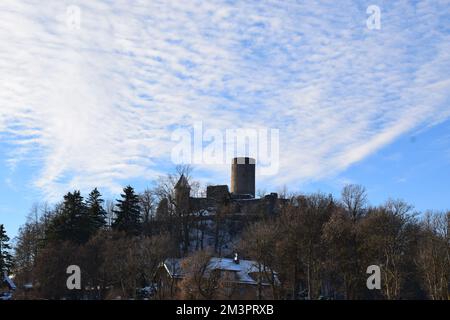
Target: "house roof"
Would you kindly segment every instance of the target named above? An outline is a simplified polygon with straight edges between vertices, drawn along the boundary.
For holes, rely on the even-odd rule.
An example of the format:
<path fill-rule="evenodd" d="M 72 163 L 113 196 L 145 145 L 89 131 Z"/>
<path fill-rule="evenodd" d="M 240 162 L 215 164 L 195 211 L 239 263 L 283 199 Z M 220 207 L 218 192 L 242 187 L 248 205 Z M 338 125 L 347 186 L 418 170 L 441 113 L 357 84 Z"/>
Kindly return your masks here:
<path fill-rule="evenodd" d="M 182 259 L 172 258 L 168 258 L 163 262 L 164 267 L 169 275 L 174 278 L 181 278 L 185 275 L 183 271 L 182 273 L 181 264 Z"/>
<path fill-rule="evenodd" d="M 236 276 L 236 282 L 254 285 L 258 284 L 258 281 L 256 277 L 251 275 L 259 272 L 260 268 L 263 270 L 270 271 L 270 269 L 265 267 L 259 264 L 255 261 L 249 260 L 239 260 L 239 263 L 235 263 L 233 259 L 227 258 L 220 258 L 212 257 L 209 262 L 208 268 L 210 271 L 215 270 L 221 270 L 226 271 L 235 272 Z M 174 278 L 183 278 L 187 272 L 183 269 L 181 264 L 183 259 L 170 258 L 165 260 L 164 266 L 169 275 Z M 263 280 L 262 282 L 263 286 L 269 284 Z M 275 273 L 275 281 L 279 282 L 277 277 Z"/>
<path fill-rule="evenodd" d="M 6 283 L 10 290 L 15 290 L 16 288 L 16 286 L 11 278 L 5 273 L 3 277 L 3 281 Z"/>
<path fill-rule="evenodd" d="M 185 174 L 182 174 L 175 186 L 175 188 L 190 188 L 190 186 L 187 179 L 184 175 Z"/>

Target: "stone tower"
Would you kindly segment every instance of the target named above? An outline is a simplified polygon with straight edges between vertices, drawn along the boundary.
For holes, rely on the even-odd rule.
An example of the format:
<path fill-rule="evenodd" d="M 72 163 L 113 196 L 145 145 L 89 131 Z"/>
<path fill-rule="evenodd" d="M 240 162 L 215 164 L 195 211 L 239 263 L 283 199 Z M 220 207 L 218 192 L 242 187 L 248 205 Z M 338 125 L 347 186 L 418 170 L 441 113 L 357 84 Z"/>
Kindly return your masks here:
<path fill-rule="evenodd" d="M 175 186 L 175 197 L 176 211 L 180 214 L 184 213 L 184 211 L 188 211 L 189 210 L 190 202 L 190 186 L 185 176 L 183 175 L 182 174 L 176 185 Z"/>
<path fill-rule="evenodd" d="M 231 193 L 235 195 L 239 195 L 248 194 L 255 198 L 255 159 L 247 157 L 236 157 L 232 159 L 231 172 Z"/>

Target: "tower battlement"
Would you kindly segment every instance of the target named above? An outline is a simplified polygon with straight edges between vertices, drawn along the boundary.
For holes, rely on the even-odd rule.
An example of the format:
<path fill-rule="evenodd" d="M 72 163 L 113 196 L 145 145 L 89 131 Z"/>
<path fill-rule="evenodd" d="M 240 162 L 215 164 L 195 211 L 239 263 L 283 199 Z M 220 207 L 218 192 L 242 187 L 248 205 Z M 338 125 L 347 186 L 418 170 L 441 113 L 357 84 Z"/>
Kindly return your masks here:
<path fill-rule="evenodd" d="M 255 170 L 256 164 L 254 158 L 244 157 L 235 157 L 232 162 L 231 169 L 231 193 L 234 195 L 251 195 L 254 199 L 255 195 Z"/>

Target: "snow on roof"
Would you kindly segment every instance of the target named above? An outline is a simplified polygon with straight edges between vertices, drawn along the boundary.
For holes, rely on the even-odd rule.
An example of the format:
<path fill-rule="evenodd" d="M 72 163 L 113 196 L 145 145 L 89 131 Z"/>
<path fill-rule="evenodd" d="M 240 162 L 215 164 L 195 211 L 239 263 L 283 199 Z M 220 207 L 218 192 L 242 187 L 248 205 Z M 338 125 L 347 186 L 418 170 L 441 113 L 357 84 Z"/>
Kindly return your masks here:
<path fill-rule="evenodd" d="M 235 272 L 236 276 L 236 282 L 241 283 L 250 284 L 254 285 L 258 283 L 256 278 L 252 278 L 251 274 L 257 273 L 261 270 L 270 271 L 270 269 L 261 264 L 259 264 L 255 261 L 249 260 L 239 260 L 239 263 L 235 263 L 234 259 L 228 258 L 216 258 L 214 257 L 210 259 L 208 270 L 221 270 L 226 271 Z M 165 268 L 171 277 L 177 278 L 181 278 L 185 276 L 186 272 L 183 271 L 181 265 L 182 259 L 170 258 L 172 259 L 166 259 L 164 263 Z M 278 279 L 275 272 L 275 281 L 278 282 Z M 269 284 L 263 280 L 263 284 Z"/>
<path fill-rule="evenodd" d="M 31 283 L 27 283 L 22 286 L 26 289 L 32 289 L 33 288 L 33 284 Z"/>
<path fill-rule="evenodd" d="M 182 277 L 185 275 L 184 274 L 181 267 L 181 263 L 182 259 L 174 258 L 169 258 L 164 261 L 164 267 L 171 277 L 176 277 L 174 278 Z"/>
<path fill-rule="evenodd" d="M 193 216 L 197 216 L 201 217 L 212 216 L 216 214 L 216 210 L 213 208 L 210 207 L 205 210 L 206 209 L 201 209 L 192 213 Z"/>
<path fill-rule="evenodd" d="M 16 286 L 11 278 L 5 273 L 3 278 L 4 281 L 8 286 L 11 290 L 15 290 L 16 288 Z"/>
<path fill-rule="evenodd" d="M 259 270 L 257 262 L 249 260 L 240 260 L 239 263 L 235 263 L 233 259 L 225 258 L 211 258 L 210 263 L 210 269 L 217 269 L 236 272 L 238 278 L 240 282 L 252 284 L 258 283 L 249 275 L 255 272 L 259 272 Z"/>

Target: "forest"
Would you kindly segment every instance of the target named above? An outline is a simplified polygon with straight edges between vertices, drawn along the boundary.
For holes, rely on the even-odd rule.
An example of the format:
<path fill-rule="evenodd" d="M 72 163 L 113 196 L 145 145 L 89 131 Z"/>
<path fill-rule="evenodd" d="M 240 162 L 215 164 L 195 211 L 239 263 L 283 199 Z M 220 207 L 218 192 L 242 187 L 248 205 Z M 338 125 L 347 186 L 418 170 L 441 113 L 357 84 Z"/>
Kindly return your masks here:
<path fill-rule="evenodd" d="M 450 212 L 419 212 L 403 200 L 389 199 L 383 204 L 375 206 L 369 204 L 367 192 L 362 185 L 345 185 L 339 198 L 320 193 L 306 194 L 285 192 L 279 196 L 285 199 L 276 215 L 257 214 L 250 219 L 242 219 L 242 231 L 235 249 L 242 258 L 258 261 L 276 272 L 279 282 L 272 281 L 274 276 L 267 273 L 267 280 L 271 285 L 271 299 L 419 299 L 448 300 L 450 296 Z M 3 225 L 0 229 L 0 271 L 13 275 L 17 288 L 14 299 L 162 299 L 161 295 L 144 293 L 146 288 L 153 286 L 162 261 L 168 258 L 184 258 L 191 272 L 190 278 L 184 280 L 181 294 L 163 299 L 209 299 L 224 298 L 220 283 L 196 275 L 202 266 L 201 261 L 208 257 L 222 255 L 217 244 L 209 246 L 190 238 L 193 230 L 201 228 L 195 214 L 189 210 L 177 210 L 173 187 L 180 176 L 179 172 L 158 179 L 154 187 L 139 193 L 130 186 L 125 187 L 119 199 L 106 202 L 97 188 L 84 196 L 78 191 L 68 192 L 58 204 L 52 205 L 42 202 L 34 205 L 15 239 L 9 240 Z M 68 290 L 66 286 L 68 265 L 80 265 L 83 286 L 81 290 Z M 366 270 L 369 265 L 379 265 L 381 272 L 381 290 L 368 290 L 366 286 L 367 275 Z M 225 203 L 213 218 L 218 234 L 229 211 Z M 202 193 L 200 186 L 190 192 Z M 195 181 L 191 181 L 191 186 L 199 186 Z M 189 244 L 182 242 L 189 237 Z"/>

